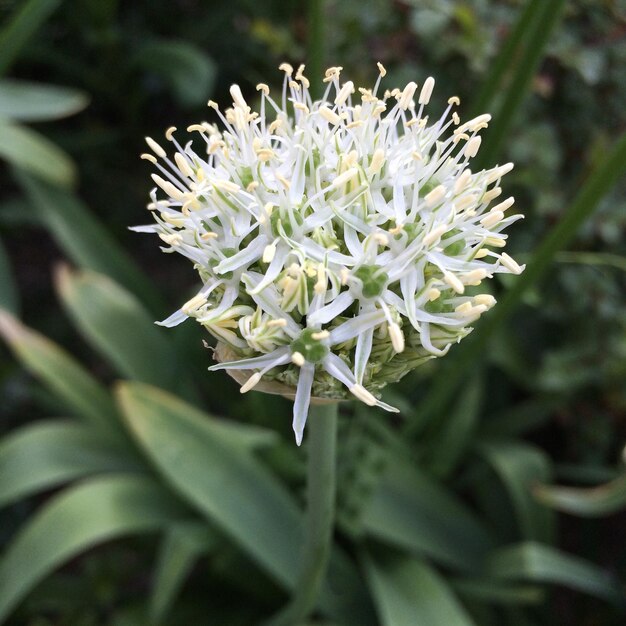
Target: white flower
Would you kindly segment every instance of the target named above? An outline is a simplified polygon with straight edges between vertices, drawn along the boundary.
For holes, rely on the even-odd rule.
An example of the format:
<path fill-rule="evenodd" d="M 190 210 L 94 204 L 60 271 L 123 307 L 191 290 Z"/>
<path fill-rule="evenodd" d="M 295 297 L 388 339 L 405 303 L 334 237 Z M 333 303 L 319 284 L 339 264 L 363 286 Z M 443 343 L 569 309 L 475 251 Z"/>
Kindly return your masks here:
<path fill-rule="evenodd" d="M 231 87 L 233 106 L 222 113 L 214 102 L 209 103 L 221 120 L 222 129 L 206 123 L 190 126 L 187 131 L 200 133 L 203 150 L 178 143 L 171 127 L 165 134 L 176 150 L 172 161 L 160 145 L 148 137 L 146 141 L 154 154 L 141 155 L 158 168 L 149 206 L 157 225 L 137 227 L 140 232 L 157 232 L 167 252 L 176 251 L 192 260 L 204 284 L 197 295 L 161 324 L 171 327 L 192 316 L 242 358 L 209 369 L 255 370 L 240 391 L 252 389 L 264 376 L 296 388 L 293 426 L 300 444 L 311 396 L 342 399 L 348 391 L 365 403 L 393 410 L 375 396 L 386 383 L 396 381 L 425 360 L 441 355 L 471 331 L 470 325 L 496 303 L 491 295 L 466 293 L 496 272 L 519 273 L 524 269 L 500 249 L 506 245 L 505 227 L 523 216 L 508 214 L 514 198 L 499 201 L 501 177 L 513 168 L 511 163 L 473 173 L 469 163 L 480 147 L 480 134 L 491 118 L 484 114 L 462 124 L 454 108 L 459 98 L 451 97 L 443 114 L 431 122 L 426 111 L 435 83 L 429 76 L 420 90 L 415 83 L 378 95 L 384 67 L 373 89 L 356 89 L 351 81 L 340 82 L 341 67 L 330 68 L 325 75 L 326 90 L 320 101 L 312 101 L 302 66 L 297 71 L 283 63 L 284 83 L 278 102 L 261 83 L 259 111 L 252 111 L 236 84 Z"/>

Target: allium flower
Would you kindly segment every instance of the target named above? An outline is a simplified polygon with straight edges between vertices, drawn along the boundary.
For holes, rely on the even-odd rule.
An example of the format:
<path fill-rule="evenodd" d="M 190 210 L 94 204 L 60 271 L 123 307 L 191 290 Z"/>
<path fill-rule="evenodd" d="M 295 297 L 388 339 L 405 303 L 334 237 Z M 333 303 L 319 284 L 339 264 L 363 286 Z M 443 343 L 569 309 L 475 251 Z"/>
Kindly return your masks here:
<path fill-rule="evenodd" d="M 221 120 L 222 128 L 204 122 L 186 129 L 201 134 L 200 149 L 178 143 L 172 127 L 164 134 L 175 150 L 172 161 L 160 145 L 148 137 L 146 141 L 154 154 L 141 155 L 158 168 L 149 206 L 157 224 L 135 229 L 159 234 L 166 252 L 177 252 L 193 260 L 203 284 L 197 295 L 161 324 L 171 327 L 191 316 L 204 326 L 233 357 L 210 368 L 248 372 L 242 393 L 254 388 L 263 379 L 281 390 L 295 391 L 293 428 L 300 444 L 311 398 L 344 399 L 350 394 L 369 405 L 396 410 L 378 399 L 382 386 L 397 381 L 422 362 L 442 354 L 471 331 L 470 325 L 496 303 L 490 294 L 468 295 L 467 290 L 499 272 L 519 274 L 523 268 L 504 252 L 506 227 L 523 216 L 506 214 L 515 200 L 500 201 L 500 178 L 514 167 L 511 163 L 473 173 L 469 164 L 481 145 L 480 131 L 488 126 L 490 115 L 481 115 L 463 124 L 454 110 L 460 99 L 452 97 L 442 115 L 431 120 L 426 111 L 434 86 L 433 78 L 379 94 L 379 85 L 386 72 L 382 64 L 374 89 L 355 88 L 351 81 L 340 82 L 341 67 L 328 68 L 325 75 L 326 91 L 320 101 L 312 101 L 304 71 L 283 63 L 284 83 L 278 98 L 273 98 L 267 85 L 261 83 L 259 112 L 253 111 L 236 84 L 230 89 L 234 105 L 222 113 L 215 102 L 209 102 Z"/>

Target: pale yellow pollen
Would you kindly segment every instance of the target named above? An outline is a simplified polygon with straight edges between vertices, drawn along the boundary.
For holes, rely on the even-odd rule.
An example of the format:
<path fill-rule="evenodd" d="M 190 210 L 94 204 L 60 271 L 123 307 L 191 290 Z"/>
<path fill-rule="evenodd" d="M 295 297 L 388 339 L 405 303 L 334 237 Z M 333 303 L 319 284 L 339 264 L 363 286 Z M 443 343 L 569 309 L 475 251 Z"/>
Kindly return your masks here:
<path fill-rule="evenodd" d="M 185 194 L 181 191 L 174 185 L 170 182 L 165 180 L 157 174 L 152 174 L 151 176 L 155 183 L 169 196 L 173 199 L 182 202 L 186 200 Z"/>
<path fill-rule="evenodd" d="M 456 307 L 455 308 L 455 312 L 460 314 L 462 315 L 466 315 L 473 310 L 473 306 L 471 302 L 471 301 L 466 301 Z"/>
<path fill-rule="evenodd" d="M 373 239 L 378 245 L 383 246 L 387 246 L 389 242 L 388 238 L 387 237 L 384 233 L 375 233 L 372 237 Z"/>
<path fill-rule="evenodd" d="M 489 175 L 486 179 L 486 184 L 488 185 L 494 182 L 509 172 L 514 168 L 514 164 L 510 162 L 494 169 Z"/>
<path fill-rule="evenodd" d="M 194 172 L 187 160 L 181 153 L 175 153 L 174 157 L 176 164 L 182 174 L 188 178 L 194 177 Z"/>
<path fill-rule="evenodd" d="M 240 88 L 237 84 L 233 84 L 230 88 L 230 93 L 233 100 L 234 105 L 241 108 L 245 110 L 248 108 L 247 102 L 245 100 L 243 96 Z"/>
<path fill-rule="evenodd" d="M 377 67 L 379 71 L 381 77 L 384 77 L 387 73 L 387 71 L 383 64 L 379 62 L 377 62 Z"/>
<path fill-rule="evenodd" d="M 484 217 L 480 221 L 481 225 L 485 228 L 490 228 L 494 226 L 500 222 L 504 217 L 504 213 L 501 211 L 493 209 Z"/>
<path fill-rule="evenodd" d="M 326 339 L 330 336 L 330 332 L 327 330 L 322 330 L 322 331 L 314 333 L 311 334 L 311 338 L 317 341 L 320 341 Z"/>
<path fill-rule="evenodd" d="M 260 91 L 264 94 L 262 95 L 268 96 L 270 92 L 270 89 L 268 85 L 264 83 L 260 83 L 256 85 L 256 91 Z"/>
<path fill-rule="evenodd" d="M 485 257 L 489 255 L 489 250 L 486 248 L 481 248 L 475 253 L 474 258 L 476 259 L 480 259 Z"/>
<path fill-rule="evenodd" d="M 486 270 L 482 268 L 472 270 L 461 275 L 460 280 L 466 285 L 475 286 L 480 284 L 482 280 L 486 278 L 488 274 Z"/>
<path fill-rule="evenodd" d="M 359 170 L 355 167 L 349 169 L 340 175 L 335 178 L 332 182 L 330 186 L 332 188 L 337 188 L 347 183 L 351 180 L 358 175 Z"/>
<path fill-rule="evenodd" d="M 376 398 L 360 384 L 356 384 L 349 388 L 349 390 L 355 397 L 369 406 L 376 406 Z"/>
<path fill-rule="evenodd" d="M 268 321 L 267 324 L 268 327 L 277 327 L 282 328 L 287 326 L 287 320 L 283 318 L 278 318 L 280 319 L 276 319 Z"/>
<path fill-rule="evenodd" d="M 265 246 L 262 257 L 262 261 L 265 263 L 270 263 L 274 259 L 276 251 L 276 244 L 272 243 Z"/>
<path fill-rule="evenodd" d="M 347 81 L 342 87 L 336 97 L 334 101 L 335 104 L 340 106 L 344 104 L 352 93 L 355 91 L 354 87 L 354 83 L 351 81 Z"/>
<path fill-rule="evenodd" d="M 438 299 L 441 295 L 441 291 L 435 288 L 429 288 L 427 292 L 426 293 L 428 300 L 428 301 L 432 302 Z"/>
<path fill-rule="evenodd" d="M 176 227 L 181 227 L 185 225 L 186 221 L 184 218 L 176 217 L 172 215 L 161 211 L 160 216 L 162 220 Z"/>
<path fill-rule="evenodd" d="M 250 376 L 250 377 L 240 388 L 240 393 L 244 394 L 254 388 L 262 378 L 262 374 L 259 372 L 257 372 Z"/>
<path fill-rule="evenodd" d="M 174 126 L 170 126 L 165 132 L 165 136 L 168 141 L 172 141 L 173 139 L 173 133 L 178 129 Z"/>
<path fill-rule="evenodd" d="M 206 303 L 207 299 L 204 295 L 198 294 L 186 302 L 181 308 L 182 312 L 188 315 L 198 309 Z"/>
<path fill-rule="evenodd" d="M 441 202 L 444 198 L 446 194 L 446 189 L 444 185 L 439 185 L 436 187 L 426 195 L 424 199 L 428 207 L 432 207 Z"/>
<path fill-rule="evenodd" d="M 362 120 L 354 120 L 346 125 L 346 129 L 350 129 L 362 126 L 366 123 Z"/>
<path fill-rule="evenodd" d="M 231 193 L 236 193 L 240 191 L 241 187 L 237 184 L 231 181 L 225 180 L 213 180 L 213 186 L 221 191 L 225 191 Z"/>
<path fill-rule="evenodd" d="M 405 345 L 405 340 L 404 335 L 398 324 L 394 322 L 388 325 L 388 330 L 392 345 L 393 348 L 396 353 L 400 353 L 404 351 Z"/>
<path fill-rule="evenodd" d="M 305 363 L 305 359 L 303 355 L 299 352 L 298 353 L 297 351 L 292 353 L 291 358 L 292 362 L 296 365 L 300 367 L 302 367 Z"/>
<path fill-rule="evenodd" d="M 159 233 L 159 237 L 167 244 L 173 246 L 180 245 L 183 241 L 183 236 L 177 233 L 166 234 L 164 233 Z"/>
<path fill-rule="evenodd" d="M 454 291 L 460 294 L 464 293 L 465 288 L 463 284 L 456 275 L 448 271 L 444 271 L 443 278 L 445 283 L 449 285 Z"/>
<path fill-rule="evenodd" d="M 495 235 L 491 235 L 485 239 L 484 244 L 493 247 L 501 248 L 506 246 L 506 241 L 503 237 Z"/>
<path fill-rule="evenodd" d="M 277 118 L 271 123 L 270 124 L 268 128 L 268 133 L 273 134 L 283 123 L 282 119 Z"/>
<path fill-rule="evenodd" d="M 448 230 L 448 225 L 439 225 L 427 234 L 423 239 L 423 245 L 427 247 L 434 243 L 434 242 L 439 240 L 442 235 Z"/>
<path fill-rule="evenodd" d="M 140 155 L 140 159 L 146 160 L 154 164 L 158 162 L 155 156 L 153 155 L 148 153 L 144 153 Z"/>
<path fill-rule="evenodd" d="M 460 98 L 457 96 L 452 96 L 447 101 L 449 105 L 454 105 L 459 106 L 460 104 Z"/>
<path fill-rule="evenodd" d="M 145 141 L 150 148 L 158 157 L 162 158 L 166 158 L 167 155 L 164 149 L 155 141 L 150 137 L 145 137 Z"/>
<path fill-rule="evenodd" d="M 395 226 L 396 227 L 390 228 L 388 232 L 393 235 L 397 235 L 401 233 L 403 230 L 404 226 L 401 222 Z"/>
<path fill-rule="evenodd" d="M 219 110 L 219 106 L 215 101 L 211 100 L 210 99 L 207 103 L 207 106 L 214 109 L 215 110 Z"/>
<path fill-rule="evenodd" d="M 452 115 L 452 119 L 454 124 L 458 126 L 460 123 L 460 119 L 459 115 L 455 112 L 453 112 Z"/>
<path fill-rule="evenodd" d="M 508 269 L 514 274 L 520 274 L 523 270 L 521 266 L 511 257 L 506 253 L 502 253 L 500 256 L 500 261 L 502 265 Z"/>
<path fill-rule="evenodd" d="M 513 205 L 515 201 L 514 197 L 510 197 L 493 207 L 492 211 L 494 211 L 498 210 L 503 212 L 510 208 Z"/>
<path fill-rule="evenodd" d="M 210 231 L 205 233 L 204 233 L 199 237 L 203 240 L 217 239 L 218 238 L 218 234 L 214 232 Z"/>
<path fill-rule="evenodd" d="M 300 91 L 301 88 L 299 83 L 293 80 L 289 82 L 289 86 L 292 90 L 296 91 Z"/>
<path fill-rule="evenodd" d="M 496 299 L 490 294 L 479 294 L 474 297 L 474 302 L 478 305 L 483 305 L 488 308 L 492 308 L 496 303 Z"/>
<path fill-rule="evenodd" d="M 288 63 L 284 62 L 280 64 L 278 69 L 284 72 L 289 78 L 293 73 L 293 67 Z"/>
<path fill-rule="evenodd" d="M 305 64 L 301 64 L 298 69 L 296 73 L 296 79 L 300 81 L 304 87 L 308 89 L 310 86 L 310 81 L 305 77 L 303 73 L 305 68 Z"/>
<path fill-rule="evenodd" d="M 293 106 L 294 106 L 294 109 L 299 110 L 303 112 L 308 115 L 310 112 L 309 108 L 303 103 L 299 102 L 295 102 Z"/>
<path fill-rule="evenodd" d="M 476 194 L 468 194 L 460 198 L 455 201 L 455 206 L 458 211 L 462 211 L 476 204 L 478 197 Z"/>
<path fill-rule="evenodd" d="M 332 111 L 326 106 L 321 106 L 318 111 L 321 116 L 328 122 L 336 126 L 341 123 L 341 119 L 339 115 Z"/>
<path fill-rule="evenodd" d="M 350 273 L 348 269 L 344 267 L 343 269 L 342 267 L 339 273 L 340 275 L 341 284 L 343 285 L 347 285 L 350 278 Z"/>
<path fill-rule="evenodd" d="M 344 67 L 338 66 L 333 67 L 329 67 L 325 72 L 325 77 L 322 82 L 329 82 L 337 78 L 338 79 L 343 68 Z"/>
<path fill-rule="evenodd" d="M 418 101 L 419 105 L 427 105 L 430 101 L 435 83 L 434 77 L 428 77 L 425 81 L 420 93 Z"/>
<path fill-rule="evenodd" d="M 414 160 L 418 161 L 422 161 L 423 159 L 423 158 L 422 154 L 416 151 L 411 152 L 411 156 Z"/>
<path fill-rule="evenodd" d="M 454 144 L 458 144 L 461 140 L 468 141 L 470 136 L 465 133 L 460 133 L 453 136 L 453 142 Z"/>
<path fill-rule="evenodd" d="M 475 157 L 480 147 L 482 141 L 480 136 L 474 136 L 466 145 L 464 149 L 464 155 L 469 158 Z"/>
<path fill-rule="evenodd" d="M 471 181 L 472 173 L 470 169 L 465 169 L 462 173 L 457 179 L 454 186 L 454 193 L 457 194 L 461 193 L 469 184 Z"/>
<path fill-rule="evenodd" d="M 502 191 L 503 190 L 499 187 L 495 187 L 490 190 L 484 193 L 482 200 L 484 203 L 488 203 L 492 201 L 494 199 L 501 195 Z"/>
<path fill-rule="evenodd" d="M 368 173 L 371 175 L 377 174 L 383 166 L 385 161 L 385 154 L 383 149 L 379 148 L 374 151 L 372 156 L 370 164 L 368 168 Z"/>
<path fill-rule="evenodd" d="M 198 132 L 203 133 L 207 132 L 207 129 L 201 124 L 192 124 L 187 127 L 187 132 Z"/>
<path fill-rule="evenodd" d="M 260 185 L 259 181 L 251 181 L 246 187 L 246 191 L 251 193 L 259 187 Z"/>
<path fill-rule="evenodd" d="M 407 110 L 411 104 L 414 95 L 417 88 L 417 84 L 411 80 L 405 87 L 401 94 L 399 101 L 399 105 L 403 110 Z"/>

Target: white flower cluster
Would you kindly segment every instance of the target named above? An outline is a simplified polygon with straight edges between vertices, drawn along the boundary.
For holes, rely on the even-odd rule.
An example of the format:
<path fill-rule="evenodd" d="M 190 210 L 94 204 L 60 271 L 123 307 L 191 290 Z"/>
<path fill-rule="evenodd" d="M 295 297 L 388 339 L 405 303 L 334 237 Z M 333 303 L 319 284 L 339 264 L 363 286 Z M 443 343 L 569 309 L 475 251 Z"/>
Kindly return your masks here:
<path fill-rule="evenodd" d="M 204 284 L 196 296 L 162 324 L 170 327 L 192 316 L 205 327 L 234 358 L 210 368 L 248 371 L 241 392 L 251 390 L 263 378 L 295 391 L 293 428 L 300 444 L 311 398 L 345 398 L 349 392 L 367 404 L 395 410 L 378 399 L 379 390 L 430 358 L 442 355 L 471 330 L 469 326 L 496 302 L 490 294 L 468 295 L 467 290 L 498 272 L 519 273 L 524 269 L 502 250 L 507 238 L 501 231 L 522 216 L 508 214 L 514 198 L 501 199 L 500 178 L 512 169 L 512 163 L 474 173 L 468 165 L 481 145 L 480 131 L 487 127 L 490 115 L 481 115 L 462 124 L 454 109 L 460 99 L 452 97 L 442 115 L 432 120 L 425 113 L 435 82 L 427 77 L 420 90 L 415 82 L 379 95 L 379 85 L 386 72 L 381 64 L 374 89 L 356 88 L 351 81 L 340 82 L 340 66 L 326 70 L 326 90 L 320 101 L 312 101 L 304 71 L 283 63 L 284 80 L 281 94 L 275 100 L 266 84 L 256 86 L 260 94 L 259 112 L 252 110 L 237 84 L 231 87 L 233 106 L 222 113 L 215 102 L 209 102 L 221 120 L 222 128 L 206 123 L 189 126 L 188 131 L 200 133 L 202 150 L 178 143 L 172 127 L 164 134 L 175 150 L 172 160 L 155 140 L 146 139 L 152 153 L 141 155 L 158 168 L 149 206 L 157 224 L 135 229 L 159 234 L 166 252 L 177 252 L 192 260 Z"/>

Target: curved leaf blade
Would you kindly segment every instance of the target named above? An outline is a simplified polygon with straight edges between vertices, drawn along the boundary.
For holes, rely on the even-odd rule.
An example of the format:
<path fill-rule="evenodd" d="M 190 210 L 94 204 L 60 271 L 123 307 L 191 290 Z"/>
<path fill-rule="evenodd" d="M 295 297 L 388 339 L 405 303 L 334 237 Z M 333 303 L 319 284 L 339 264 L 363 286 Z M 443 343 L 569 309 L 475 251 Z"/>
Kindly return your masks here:
<path fill-rule="evenodd" d="M 64 350 L 45 337 L 28 328 L 7 312 L 0 310 L 0 335 L 7 343 L 23 366 L 44 383 L 54 394 L 80 417 L 107 431 L 121 431 L 121 425 L 118 421 L 118 412 L 107 390 Z"/>
<path fill-rule="evenodd" d="M 28 425 L 12 432 L 0 440 L 0 508 L 20 499 L 60 485 L 66 482 L 94 474 L 137 470 L 142 467 L 139 462 L 123 454 L 115 447 L 103 440 L 101 434 L 85 425 L 67 420 L 50 420 Z"/>
<path fill-rule="evenodd" d="M 151 479 L 133 476 L 118 475 L 110 477 L 95 479 L 66 490 L 43 507 L 18 534 L 9 545 L 0 563 L 0 624 L 38 582 L 69 559 L 101 542 L 122 536 L 157 531 L 169 525 L 189 518 L 189 513 L 170 493 Z"/>
<path fill-rule="evenodd" d="M 419 555 L 426 555 L 440 563 L 465 571 L 470 571 L 479 566 L 488 550 L 494 546 L 485 530 L 465 507 L 445 490 L 406 461 L 393 459 L 389 465 L 382 480 L 366 505 L 362 515 L 363 528 L 368 535 Z"/>
<path fill-rule="evenodd" d="M 598 517 L 615 513 L 626 508 L 626 474 L 604 485 L 588 488 L 580 488 L 539 485 L 534 488 L 534 493 L 538 500 L 551 507 L 560 511 L 584 517 Z"/>
<path fill-rule="evenodd" d="M 550 462 L 546 454 L 538 448 L 522 443 L 512 441 L 482 442 L 477 448 L 479 452 L 492 467 L 503 483 L 511 500 L 523 538 L 540 540 L 551 542 L 554 534 L 555 520 L 553 512 L 534 498 L 532 488 L 537 484 L 550 480 L 552 473 Z"/>
<path fill-rule="evenodd" d="M 499 549 L 490 556 L 487 562 L 487 571 L 492 577 L 510 580 L 522 580 L 533 582 L 557 584 L 624 605 L 626 604 L 626 597 L 622 589 L 610 575 L 598 567 L 580 558 L 566 554 L 554 548 L 535 542 L 526 542 Z"/>
<path fill-rule="evenodd" d="M 382 626 L 429 626 L 437 624 L 448 626 L 476 626 L 441 576 L 424 561 L 414 558 L 387 555 L 376 558 L 367 558 L 365 562 L 368 579 L 377 607 Z"/>
<path fill-rule="evenodd" d="M 119 384 L 117 395 L 121 409 L 135 438 L 159 471 L 180 496 L 191 504 L 227 535 L 277 582 L 287 589 L 292 589 L 297 579 L 302 542 L 303 516 L 290 495 L 268 470 L 247 451 L 232 442 L 209 416 L 161 390 L 135 382 Z M 353 620 L 364 626 L 372 624 L 371 606 L 357 573 L 343 554 L 335 550 L 332 556 L 328 578 L 320 599 L 321 609 L 340 622 Z"/>
<path fill-rule="evenodd" d="M 7 79 L 1 79 L 0 84 L 0 118 L 5 118 L 30 122 L 54 120 L 73 115 L 86 107 L 89 101 L 88 95 L 77 89 L 26 81 Z"/>
<path fill-rule="evenodd" d="M 176 389 L 184 378 L 181 374 L 176 353 L 161 328 L 157 327 L 135 296 L 105 276 L 87 271 L 74 272 L 63 266 L 56 274 L 57 288 L 64 305 L 84 336 L 117 370 L 121 375 L 168 389 Z"/>
<path fill-rule="evenodd" d="M 0 308 L 4 308 L 13 314 L 17 314 L 19 309 L 19 297 L 17 288 L 10 261 L 4 245 L 0 238 Z"/>
<path fill-rule="evenodd" d="M 76 181 L 76 168 L 70 157 L 63 151 L 41 134 L 23 126 L 5 121 L 0 121 L 0 156 L 15 166 L 25 170 L 52 184 L 64 187 L 71 187 Z"/>

